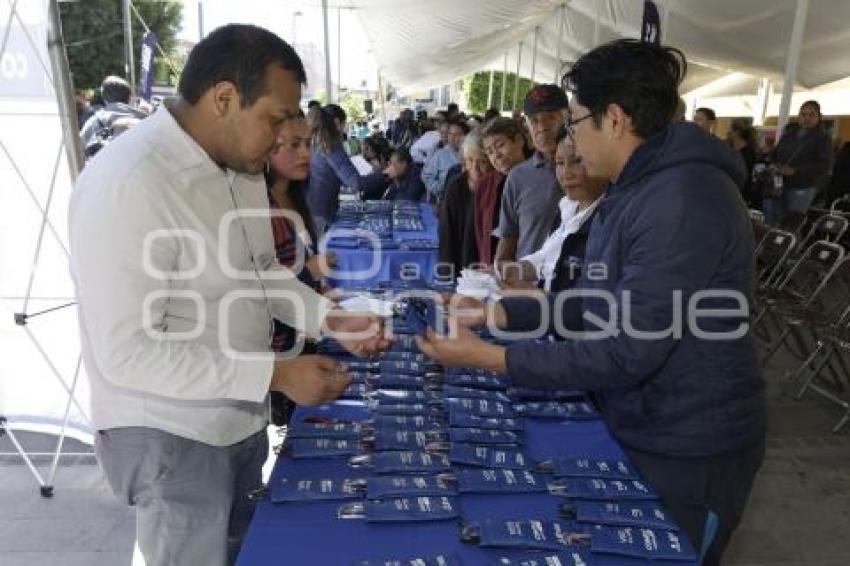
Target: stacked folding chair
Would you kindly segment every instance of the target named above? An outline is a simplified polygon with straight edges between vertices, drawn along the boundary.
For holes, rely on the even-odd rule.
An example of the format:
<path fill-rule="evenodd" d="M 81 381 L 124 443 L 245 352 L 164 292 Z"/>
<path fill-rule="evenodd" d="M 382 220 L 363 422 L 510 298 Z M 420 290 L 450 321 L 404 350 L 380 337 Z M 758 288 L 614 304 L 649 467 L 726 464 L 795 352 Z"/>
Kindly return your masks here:
<path fill-rule="evenodd" d="M 756 231 L 755 236 L 760 241 L 755 250 L 756 276 L 760 294 L 763 290 L 771 287 L 772 283 L 778 278 L 779 273 L 796 245 L 796 238 L 793 233 L 774 228 L 769 230 L 759 239 L 760 232 Z M 761 230 L 758 225 L 754 224 L 754 230 Z"/>
<path fill-rule="evenodd" d="M 850 419 L 850 396 L 848 396 L 848 370 L 845 356 L 850 350 L 850 306 L 847 306 L 850 298 L 850 259 L 846 259 L 832 272 L 830 288 L 839 306 L 831 313 L 826 313 L 819 321 L 815 317 L 806 324 L 815 337 L 814 346 L 802 362 L 792 374 L 792 384 L 799 385 L 795 398 L 800 399 L 810 390 L 844 409 L 843 415 L 833 428 L 833 432 L 839 432 Z"/>
<path fill-rule="evenodd" d="M 797 326 L 787 324 L 789 320 L 796 320 L 800 312 L 813 307 L 830 278 L 833 272 L 844 257 L 844 248 L 835 242 L 817 241 L 812 243 L 794 264 L 786 274 L 779 273 L 762 288 L 757 298 L 759 302 L 756 316 L 752 326 L 757 337 L 763 337 L 767 343 L 767 357 L 771 355 L 782 345 L 789 346 L 788 337 L 792 337 L 799 347 L 803 348 L 800 335 L 796 330 Z M 778 330 L 778 338 L 771 338 L 770 323 Z"/>
<path fill-rule="evenodd" d="M 830 209 L 830 213 L 834 215 L 850 215 L 850 195 L 845 195 L 834 200 L 831 204 Z"/>
<path fill-rule="evenodd" d="M 796 352 L 806 357 L 807 343 L 817 339 L 814 329 L 832 321 L 842 311 L 847 290 L 841 282 L 836 281 L 840 276 L 845 265 L 850 265 L 844 257 L 844 251 L 838 244 L 820 241 L 812 244 L 778 288 L 770 295 L 769 309 L 778 330 L 777 336 L 766 346 L 762 360 L 765 364 L 783 345 L 792 353 Z"/>
<path fill-rule="evenodd" d="M 841 239 L 847 230 L 849 221 L 847 217 L 830 213 L 818 217 L 811 225 L 805 236 L 800 241 L 797 247 L 796 253 L 800 255 L 814 242 L 819 240 L 838 243 Z"/>

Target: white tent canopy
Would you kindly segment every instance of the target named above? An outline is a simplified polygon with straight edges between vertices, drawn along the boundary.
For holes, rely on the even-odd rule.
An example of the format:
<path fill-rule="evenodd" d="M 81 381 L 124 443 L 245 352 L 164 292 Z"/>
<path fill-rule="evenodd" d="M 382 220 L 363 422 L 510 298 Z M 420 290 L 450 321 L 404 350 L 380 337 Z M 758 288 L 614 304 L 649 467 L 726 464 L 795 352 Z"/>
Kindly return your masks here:
<path fill-rule="evenodd" d="M 343 0 L 342 5 L 356 9 L 382 71 L 393 83 L 405 87 L 423 87 L 441 84 L 483 68 L 502 69 L 504 52 L 509 52 L 508 70 L 515 71 L 517 46 L 522 40 L 521 74 L 531 76 L 535 27 L 537 31 L 536 81 L 553 82 L 562 61 L 570 61 L 595 45 L 618 37 L 639 37 L 643 11 L 643 0 L 464 0 Z M 783 78 L 798 0 L 655 0 L 662 15 L 662 42 L 683 49 L 691 66 L 682 91 L 686 92 L 736 71 L 776 79 Z M 810 1 L 796 84 L 811 89 L 847 76 L 850 50 L 850 3 L 845 0 L 816 0 Z M 558 38 L 563 37 L 559 53 Z"/>

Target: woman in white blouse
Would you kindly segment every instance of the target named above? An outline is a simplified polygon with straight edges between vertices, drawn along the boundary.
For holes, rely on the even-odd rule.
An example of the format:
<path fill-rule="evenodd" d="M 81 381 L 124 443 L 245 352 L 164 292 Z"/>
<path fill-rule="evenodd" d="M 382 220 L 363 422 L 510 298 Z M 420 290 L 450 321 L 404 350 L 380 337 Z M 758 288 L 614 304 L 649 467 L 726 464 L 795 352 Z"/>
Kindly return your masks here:
<path fill-rule="evenodd" d="M 509 288 L 527 288 L 540 287 L 547 291 L 556 292 L 571 287 L 579 277 L 583 261 L 585 246 L 592 218 L 608 184 L 605 180 L 588 177 L 566 128 L 562 126 L 556 136 L 557 144 L 555 159 L 555 173 L 565 195 L 559 202 L 560 222 L 539 250 L 520 259 L 518 263 L 502 265 L 500 271 L 505 286 Z"/>

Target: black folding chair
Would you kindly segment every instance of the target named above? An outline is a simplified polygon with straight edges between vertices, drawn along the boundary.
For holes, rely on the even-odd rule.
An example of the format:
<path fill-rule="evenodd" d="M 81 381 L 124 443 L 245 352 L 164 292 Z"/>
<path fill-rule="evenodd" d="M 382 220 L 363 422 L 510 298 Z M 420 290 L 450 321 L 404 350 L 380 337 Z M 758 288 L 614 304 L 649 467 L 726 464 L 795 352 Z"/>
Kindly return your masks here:
<path fill-rule="evenodd" d="M 839 432 L 850 419 L 850 399 L 847 394 L 848 384 L 846 371 L 833 372 L 829 378 L 822 372 L 835 357 L 840 359 L 842 366 L 846 368 L 843 358 L 850 350 L 850 307 L 846 307 L 835 323 L 821 330 L 820 337 L 813 351 L 797 370 L 794 377 L 803 380 L 795 397 L 799 401 L 808 391 L 812 391 L 831 402 L 840 406 L 845 411 L 832 430 L 833 434 Z"/>
<path fill-rule="evenodd" d="M 850 215 L 850 195 L 844 195 L 832 201 L 830 208 L 830 213 L 837 215 Z"/>
<path fill-rule="evenodd" d="M 844 248 L 838 244 L 824 241 L 816 241 L 808 248 L 776 286 L 765 289 L 759 296 L 759 308 L 757 316 L 753 323 L 753 331 L 757 330 L 768 314 L 772 315 L 766 320 L 773 320 L 778 328 L 782 344 L 788 336 L 787 327 L 777 313 L 783 310 L 804 309 L 808 307 L 824 287 L 832 272 L 844 257 Z M 776 348 L 775 339 L 771 339 L 769 330 L 766 326 L 762 329 L 771 354 Z M 794 339 L 800 342 L 799 336 L 795 334 Z"/>
<path fill-rule="evenodd" d="M 783 292 L 774 292 L 773 301 L 770 307 L 778 322 L 779 335 L 766 346 L 762 359 L 764 364 L 784 345 L 788 347 L 788 338 L 793 336 L 798 346 L 803 346 L 803 357 L 806 357 L 803 336 L 808 331 L 810 339 L 817 339 L 815 329 L 832 323 L 847 301 L 850 281 L 850 260 L 844 257 L 843 249 L 835 244 L 827 242 L 815 242 L 797 264 L 788 277 L 798 281 L 789 280 Z"/>
<path fill-rule="evenodd" d="M 768 230 L 757 246 L 754 253 L 755 257 L 757 282 L 760 288 L 768 288 L 776 278 L 777 273 L 782 267 L 796 244 L 796 238 L 793 233 L 774 228 Z"/>
<path fill-rule="evenodd" d="M 850 223 L 846 217 L 834 214 L 824 214 L 816 219 L 812 224 L 804 237 L 797 246 L 797 251 L 801 253 L 806 250 L 811 243 L 818 240 L 838 243 L 847 230 Z"/>

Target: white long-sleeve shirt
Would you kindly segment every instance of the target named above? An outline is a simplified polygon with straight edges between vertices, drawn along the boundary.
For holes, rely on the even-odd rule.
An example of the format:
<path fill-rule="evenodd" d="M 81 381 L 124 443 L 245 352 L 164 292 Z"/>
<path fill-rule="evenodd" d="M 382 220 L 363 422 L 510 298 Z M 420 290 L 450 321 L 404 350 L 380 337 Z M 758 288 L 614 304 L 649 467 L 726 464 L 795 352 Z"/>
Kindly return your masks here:
<path fill-rule="evenodd" d="M 592 202 L 589 206 L 578 212 L 578 203 L 565 196 L 558 202 L 561 218 L 561 223 L 548 237 L 538 251 L 521 258 L 521 261 L 527 261 L 532 264 L 543 281 L 545 290 L 549 291 L 564 241 L 568 236 L 578 231 L 585 220 L 589 218 L 600 202 L 601 197 Z"/>
<path fill-rule="evenodd" d="M 214 445 L 231 445 L 264 428 L 267 417 L 265 402 L 274 368 L 269 350 L 271 316 L 317 337 L 330 304 L 277 263 L 269 217 L 234 219 L 235 210 L 269 210 L 266 189 L 261 176 L 249 176 L 221 170 L 164 107 L 110 144 L 83 171 L 74 190 L 70 208 L 71 273 L 76 285 L 84 359 L 91 384 L 93 423 L 98 430 L 126 426 L 145 426 Z M 252 357 L 236 354 L 256 351 Z"/>

